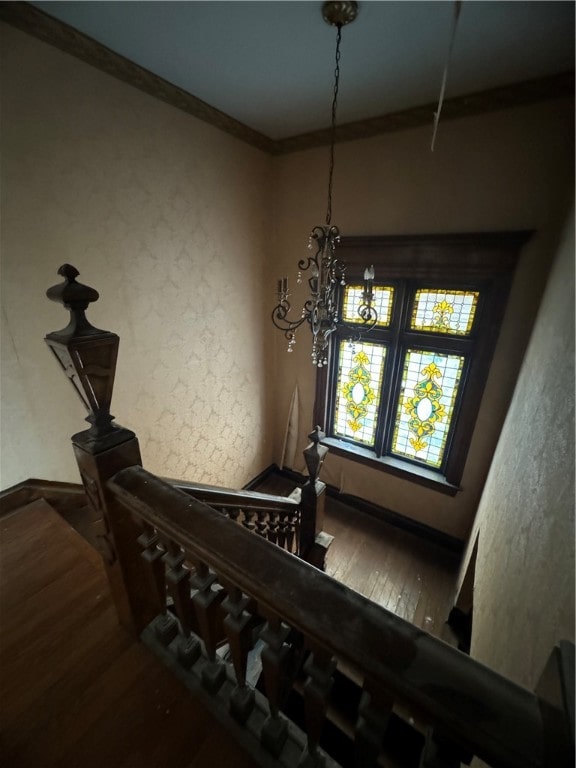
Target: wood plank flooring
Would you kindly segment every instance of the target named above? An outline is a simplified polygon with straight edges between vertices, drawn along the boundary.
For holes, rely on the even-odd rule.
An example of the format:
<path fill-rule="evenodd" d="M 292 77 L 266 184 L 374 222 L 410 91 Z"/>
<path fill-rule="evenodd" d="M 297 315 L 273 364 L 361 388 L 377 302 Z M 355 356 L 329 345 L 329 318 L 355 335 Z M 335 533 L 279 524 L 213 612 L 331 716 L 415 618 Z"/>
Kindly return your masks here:
<path fill-rule="evenodd" d="M 255 763 L 232 741 L 225 730 L 141 644 L 135 642 L 118 626 L 99 555 L 43 501 L 37 501 L 0 519 L 0 764 L 6 768 L 214 768 L 218 766 L 254 768 Z"/>
<path fill-rule="evenodd" d="M 327 496 L 324 530 L 335 537 L 328 553 L 326 570 L 328 574 L 392 612 L 430 633 L 448 642 L 456 643 L 451 630 L 445 623 L 451 610 L 460 557 L 441 546 L 412 533 L 386 523 Z M 287 496 L 295 487 L 295 482 L 277 474 L 272 474 L 254 490 Z"/>
<path fill-rule="evenodd" d="M 459 561 L 457 556 L 441 547 L 418 536 L 373 518 L 333 499 L 328 500 L 324 529 L 335 537 L 327 556 L 326 573 L 390 611 L 430 633 L 446 640 L 450 640 L 450 632 L 445 623 L 450 611 Z"/>

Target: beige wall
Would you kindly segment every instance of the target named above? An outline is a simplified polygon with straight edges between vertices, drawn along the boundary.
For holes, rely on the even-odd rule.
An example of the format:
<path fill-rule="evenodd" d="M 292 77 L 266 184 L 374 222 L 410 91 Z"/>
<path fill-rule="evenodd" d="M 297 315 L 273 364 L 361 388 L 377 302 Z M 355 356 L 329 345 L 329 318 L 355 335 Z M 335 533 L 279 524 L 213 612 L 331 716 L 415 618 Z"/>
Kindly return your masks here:
<path fill-rule="evenodd" d="M 334 186 L 333 222 L 347 235 L 435 233 L 523 229 L 537 229 L 535 236 L 524 249 L 473 438 L 459 494 L 453 498 L 335 456 L 328 456 L 322 477 L 329 483 L 464 540 L 469 532 L 526 345 L 573 184 L 573 102 L 560 101 L 441 123 L 435 153 L 430 153 L 430 128 L 416 129 L 338 145 Z M 287 274 L 294 281 L 297 260 L 304 255 L 311 225 L 324 222 L 328 156 L 326 148 L 306 151 L 275 160 L 279 194 L 275 219 L 278 240 L 276 268 L 278 275 Z M 299 389 L 298 443 L 294 468 L 303 469 L 300 454 L 311 426 L 315 371 L 309 362 L 310 340 L 303 333 L 291 355 L 286 355 L 284 339 L 276 340 L 276 399 L 278 406 L 276 429 L 276 460 L 281 460 L 281 435 L 285 427 L 291 395 L 295 388 Z"/>
<path fill-rule="evenodd" d="M 272 332 L 261 296 L 269 283 L 265 280 L 271 161 L 266 155 L 11 27 L 2 26 L 2 420 L 1 483 L 3 488 L 30 477 L 78 481 L 68 436 L 86 427 L 83 408 L 42 340 L 46 332 L 64 327 L 68 313 L 45 298 L 45 289 L 60 280 L 55 271 L 66 261 L 80 269 L 80 280 L 99 289 L 102 298 L 89 312 L 93 325 L 120 333 L 121 343 L 112 412 L 139 435 L 145 466 L 167 476 L 240 486 L 272 461 L 270 403 L 264 372 Z"/>
<path fill-rule="evenodd" d="M 560 638 L 574 640 L 574 372 L 574 214 L 569 220 L 539 313 L 478 511 L 479 542 L 475 578 L 472 655 L 509 678 L 532 689 L 536 685 L 553 646 Z"/>
<path fill-rule="evenodd" d="M 100 289 L 101 299 L 90 313 L 95 324 L 118 332 L 122 338 L 113 411 L 120 422 L 138 431 L 146 467 L 161 474 L 238 486 L 281 455 L 290 400 L 296 386 L 300 393 L 294 468 L 303 469 L 301 455 L 311 423 L 314 371 L 309 362 L 310 338 L 300 338 L 293 355 L 286 355 L 284 339 L 269 326 L 275 276 L 288 274 L 294 283 L 296 261 L 305 253 L 309 229 L 324 219 L 328 149 L 305 151 L 275 160 L 10 27 L 3 28 L 2 215 L 2 488 L 31 476 L 65 480 L 78 478 L 66 438 L 83 426 L 83 411 L 41 340 L 46 332 L 64 326 L 64 310 L 44 299 L 44 289 L 57 281 L 56 268 L 66 260 L 79 267 L 82 280 Z M 429 151 L 430 129 L 419 129 L 338 145 L 334 195 L 334 220 L 345 234 L 390 234 L 534 228 L 538 231 L 524 253 L 472 443 L 460 493 L 454 499 L 330 455 L 323 474 L 327 481 L 464 540 L 469 532 L 554 249 L 568 191 L 572 185 L 572 102 L 561 101 L 442 123 L 435 153 Z"/>

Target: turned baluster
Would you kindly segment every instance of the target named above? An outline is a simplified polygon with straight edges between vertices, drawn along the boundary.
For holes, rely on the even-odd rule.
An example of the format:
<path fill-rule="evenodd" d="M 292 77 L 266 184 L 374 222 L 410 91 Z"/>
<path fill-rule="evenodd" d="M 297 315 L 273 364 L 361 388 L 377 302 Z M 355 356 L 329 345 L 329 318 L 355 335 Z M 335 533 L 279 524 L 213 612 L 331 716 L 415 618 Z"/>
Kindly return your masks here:
<path fill-rule="evenodd" d="M 287 549 L 288 516 L 289 512 L 285 511 L 281 511 L 279 514 L 278 528 L 277 531 L 277 544 L 283 549 Z"/>
<path fill-rule="evenodd" d="M 178 646 L 178 655 L 184 667 L 190 667 L 198 658 L 201 652 L 199 642 L 192 634 L 192 606 L 190 588 L 190 570 L 184 566 L 185 555 L 181 547 L 172 540 L 167 540 L 166 545 L 166 552 L 162 559 L 166 566 L 166 580 L 168 592 L 173 601 L 174 607 L 180 626 L 180 640 Z"/>
<path fill-rule="evenodd" d="M 222 604 L 227 613 L 224 622 L 224 626 L 229 644 L 237 684 L 230 697 L 230 711 L 233 717 L 240 723 L 244 723 L 253 710 L 255 698 L 254 690 L 246 684 L 247 659 L 251 648 L 251 614 L 245 610 L 250 601 L 236 586 L 226 584 L 228 596 Z"/>
<path fill-rule="evenodd" d="M 269 513 L 268 528 L 268 532 L 267 536 L 269 541 L 277 545 L 278 541 L 279 515 L 278 511 L 274 510 Z"/>
<path fill-rule="evenodd" d="M 256 530 L 256 526 L 255 522 L 256 512 L 252 509 L 243 509 L 244 515 L 243 526 L 250 531 L 253 532 Z"/>
<path fill-rule="evenodd" d="M 233 507 L 226 510 L 226 511 L 230 519 L 235 523 L 239 523 L 239 519 L 241 512 L 240 508 Z"/>
<path fill-rule="evenodd" d="M 169 614 L 166 603 L 166 592 L 165 571 L 163 559 L 164 553 L 158 533 L 150 523 L 142 522 L 143 531 L 136 541 L 142 548 L 141 556 L 148 563 L 162 609 L 161 613 L 155 620 L 154 631 L 163 644 L 167 645 L 173 640 L 177 633 L 177 624 L 173 616 Z"/>
<path fill-rule="evenodd" d="M 268 515 L 266 510 L 258 510 L 257 513 L 256 530 L 257 534 L 264 538 L 266 538 L 268 527 Z"/>
<path fill-rule="evenodd" d="M 334 684 L 333 674 L 336 664 L 330 653 L 316 647 L 308 657 L 304 665 L 304 670 L 308 676 L 304 686 L 305 713 L 306 719 L 307 745 L 299 765 L 307 768 L 324 764 L 319 749 L 321 733 L 326 717 L 330 693 Z"/>
<path fill-rule="evenodd" d="M 191 576 L 191 584 L 197 590 L 192 598 L 208 664 L 202 669 L 202 682 L 206 689 L 212 693 L 216 692 L 224 682 L 225 676 L 225 666 L 216 658 L 216 650 L 219 639 L 218 626 L 218 621 L 221 603 L 224 596 L 223 592 L 214 588 L 217 577 L 202 561 L 194 561 L 195 571 Z"/>
<path fill-rule="evenodd" d="M 299 554 L 298 548 L 297 527 L 297 516 L 298 514 L 296 510 L 292 510 L 287 513 L 286 538 L 286 550 L 293 553 L 296 546 L 296 554 Z"/>
<path fill-rule="evenodd" d="M 387 692 L 376 684 L 365 681 L 358 711 L 358 717 L 355 732 L 355 765 L 359 768 L 368 768 L 377 764 L 389 718 L 392 710 L 393 700 Z"/>
<path fill-rule="evenodd" d="M 261 657 L 264 679 L 265 692 L 269 703 L 270 713 L 262 728 L 261 739 L 263 746 L 276 757 L 280 755 L 287 737 L 287 720 L 279 714 L 288 693 L 291 683 L 289 670 L 291 650 L 285 641 L 290 631 L 278 616 L 268 615 L 266 624 L 261 633 L 261 637 L 265 643 Z"/>

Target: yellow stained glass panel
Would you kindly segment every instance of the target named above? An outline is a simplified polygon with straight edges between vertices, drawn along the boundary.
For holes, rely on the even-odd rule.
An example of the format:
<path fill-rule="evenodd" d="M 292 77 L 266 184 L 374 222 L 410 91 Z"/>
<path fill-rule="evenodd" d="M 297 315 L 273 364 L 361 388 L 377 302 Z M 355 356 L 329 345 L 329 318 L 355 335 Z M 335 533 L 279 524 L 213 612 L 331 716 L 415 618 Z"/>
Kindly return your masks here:
<path fill-rule="evenodd" d="M 439 289 L 421 289 L 416 291 L 411 320 L 411 329 L 430 332 L 463 335 L 468 335 L 471 331 L 475 316 L 479 294 L 477 291 L 444 290 Z"/>
<path fill-rule="evenodd" d="M 368 446 L 374 446 L 377 420 L 377 410 L 379 405 L 382 376 L 386 352 L 386 346 L 361 342 L 341 341 L 339 346 L 337 392 L 333 431 L 336 436 L 346 437 Z"/>
<path fill-rule="evenodd" d="M 390 325 L 394 295 L 394 288 L 390 286 L 374 286 L 372 304 L 378 315 L 377 327 L 385 327 Z M 347 285 L 345 289 L 343 305 L 343 318 L 346 323 L 362 323 L 362 320 L 358 313 L 358 309 L 363 303 L 363 285 Z"/>
<path fill-rule="evenodd" d="M 422 462 L 436 469 L 441 466 L 454 409 L 464 362 L 464 356 L 410 349 L 406 353 L 404 364 L 401 388 L 392 444 L 392 453 Z"/>

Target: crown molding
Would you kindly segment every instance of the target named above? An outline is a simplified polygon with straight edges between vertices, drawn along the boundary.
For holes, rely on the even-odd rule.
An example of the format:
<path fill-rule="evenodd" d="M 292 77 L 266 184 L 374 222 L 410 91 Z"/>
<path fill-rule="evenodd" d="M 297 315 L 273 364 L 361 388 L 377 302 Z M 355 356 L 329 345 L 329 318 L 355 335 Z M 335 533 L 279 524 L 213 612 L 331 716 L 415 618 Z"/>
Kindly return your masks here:
<path fill-rule="evenodd" d="M 273 151 L 275 142 L 265 136 L 178 87 L 115 52 L 72 27 L 54 18 L 26 2 L 0 2 L 0 19 L 15 27 L 156 98 L 168 104 L 196 117 L 257 148 L 269 153 Z"/>
<path fill-rule="evenodd" d="M 13 26 L 57 48 L 146 93 L 211 125 L 248 144 L 272 155 L 282 155 L 330 144 L 332 130 L 328 128 L 275 141 L 120 55 L 70 26 L 54 18 L 26 2 L 0 2 L 0 19 Z M 490 89 L 444 100 L 442 111 L 442 121 L 450 120 L 557 98 L 574 97 L 575 80 L 573 71 Z M 335 136 L 337 143 L 368 138 L 385 133 L 429 125 L 431 129 L 437 106 L 436 102 L 429 104 L 337 126 Z"/>
<path fill-rule="evenodd" d="M 554 75 L 490 89 L 443 100 L 441 122 L 489 112 L 496 111 L 552 99 L 574 96 L 575 79 L 574 70 Z M 437 102 L 337 126 L 335 132 L 337 142 L 342 142 L 368 138 L 385 133 L 399 131 L 429 125 L 432 134 L 434 114 L 437 109 Z M 330 129 L 328 128 L 276 141 L 273 150 L 273 154 L 284 154 L 330 144 Z"/>

